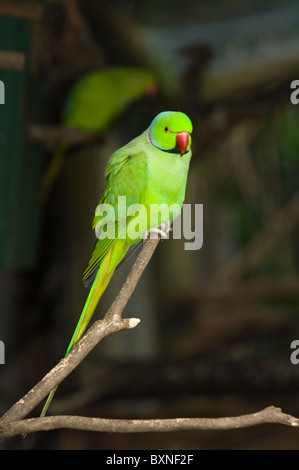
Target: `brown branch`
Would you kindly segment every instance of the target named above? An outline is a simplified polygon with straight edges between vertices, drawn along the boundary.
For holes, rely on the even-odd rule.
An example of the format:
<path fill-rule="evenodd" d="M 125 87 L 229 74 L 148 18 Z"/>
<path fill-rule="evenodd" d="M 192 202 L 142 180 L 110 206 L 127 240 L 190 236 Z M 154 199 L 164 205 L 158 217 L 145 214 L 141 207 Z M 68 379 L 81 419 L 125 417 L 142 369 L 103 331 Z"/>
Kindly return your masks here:
<path fill-rule="evenodd" d="M 0 69 L 13 70 L 21 70 L 24 68 L 25 62 L 25 54 L 21 52 L 7 51 L 0 50 Z"/>
<path fill-rule="evenodd" d="M 279 408 L 269 407 L 256 413 L 234 417 L 212 418 L 185 418 L 142 420 L 106 419 L 75 416 L 56 416 L 40 418 L 22 419 L 57 385 L 77 366 L 96 345 L 103 338 L 118 331 L 136 326 L 139 322 L 137 318 L 122 319 L 121 315 L 141 276 L 159 242 L 158 238 L 146 242 L 122 288 L 103 320 L 96 321 L 72 352 L 55 367 L 32 389 L 5 414 L 0 421 L 0 439 L 3 440 L 17 435 L 62 428 L 101 432 L 169 432 L 187 430 L 221 430 L 253 426 L 266 423 L 274 423 L 297 427 L 299 426 L 299 419 L 284 413 Z"/>
<path fill-rule="evenodd" d="M 151 239 L 146 241 L 141 252 L 137 258 L 122 288 L 103 319 L 95 322 L 89 329 L 81 340 L 68 356 L 63 359 L 36 385 L 22 398 L 16 403 L 4 414 L 0 420 L 0 425 L 3 426 L 12 421 L 16 421 L 23 418 L 36 407 L 47 394 L 71 373 L 82 361 L 88 354 L 104 337 L 122 330 L 133 328 L 138 324 L 140 320 L 135 318 L 125 319 L 121 318 L 122 313 L 140 278 L 155 250 L 159 242 L 159 238 Z"/>
<path fill-rule="evenodd" d="M 193 430 L 224 430 L 248 427 L 269 423 L 273 423 L 296 427 L 299 427 L 299 419 L 287 414 L 283 413 L 280 408 L 270 406 L 258 412 L 250 414 L 233 417 L 213 418 L 185 418 L 142 420 L 109 419 L 72 416 L 56 416 L 41 418 L 34 418 L 26 420 L 9 423 L 2 427 L 0 425 L 0 438 L 3 439 L 26 433 L 31 433 L 41 431 L 47 431 L 62 428 L 90 431 L 115 433 L 168 432 Z"/>
<path fill-rule="evenodd" d="M 31 124 L 28 129 L 28 134 L 30 139 L 34 141 L 42 143 L 49 151 L 53 151 L 60 142 L 68 143 L 74 145 L 89 143 L 103 140 L 103 136 L 97 133 L 93 133 L 79 130 L 62 126 L 48 125 L 41 125 Z"/>
<path fill-rule="evenodd" d="M 37 20 L 41 17 L 43 10 L 44 6 L 40 2 L 34 1 L 23 1 L 1 0 L 0 5 L 0 15 L 7 16 L 29 20 Z"/>

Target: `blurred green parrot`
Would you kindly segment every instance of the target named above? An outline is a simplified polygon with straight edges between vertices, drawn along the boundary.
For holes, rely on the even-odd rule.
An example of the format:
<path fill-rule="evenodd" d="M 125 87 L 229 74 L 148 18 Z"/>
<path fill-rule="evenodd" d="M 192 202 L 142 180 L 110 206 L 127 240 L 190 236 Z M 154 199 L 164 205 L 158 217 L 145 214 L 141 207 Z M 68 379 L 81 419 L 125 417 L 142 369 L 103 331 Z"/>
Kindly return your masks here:
<path fill-rule="evenodd" d="M 146 94 L 150 96 L 154 95 L 156 90 L 156 79 L 153 73 L 146 69 L 130 67 L 111 67 L 89 72 L 77 80 L 70 90 L 65 103 L 62 114 L 62 126 L 93 133 L 98 133 L 103 131 L 124 112 L 129 105 Z M 49 193 L 60 173 L 70 144 L 62 141 L 58 145 L 46 171 L 42 183 L 41 196 L 42 200 L 47 199 Z"/>
<path fill-rule="evenodd" d="M 106 172 L 106 184 L 94 217 L 93 224 L 97 238 L 91 257 L 83 275 L 84 284 L 91 288 L 70 343 L 67 349 L 66 356 L 70 352 L 84 334 L 97 305 L 115 270 L 142 242 L 148 235 L 150 231 L 168 230 L 173 220 L 179 215 L 183 204 L 191 155 L 191 142 L 192 124 L 190 120 L 184 113 L 168 111 L 158 114 L 147 129 L 139 136 L 123 147 L 113 153 L 108 162 Z M 45 415 L 57 387 L 50 392 L 41 415 Z M 119 203 L 119 199 L 126 197 L 123 208 Z"/>

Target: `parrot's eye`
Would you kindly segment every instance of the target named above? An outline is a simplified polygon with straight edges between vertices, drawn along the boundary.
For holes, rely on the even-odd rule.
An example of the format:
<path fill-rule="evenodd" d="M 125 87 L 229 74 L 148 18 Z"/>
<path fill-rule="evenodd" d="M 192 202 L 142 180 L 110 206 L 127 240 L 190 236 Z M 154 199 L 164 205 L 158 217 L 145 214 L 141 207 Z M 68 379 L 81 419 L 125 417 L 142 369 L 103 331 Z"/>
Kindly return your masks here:
<path fill-rule="evenodd" d="M 165 132 L 169 132 L 169 130 L 168 126 L 165 126 L 164 130 Z"/>

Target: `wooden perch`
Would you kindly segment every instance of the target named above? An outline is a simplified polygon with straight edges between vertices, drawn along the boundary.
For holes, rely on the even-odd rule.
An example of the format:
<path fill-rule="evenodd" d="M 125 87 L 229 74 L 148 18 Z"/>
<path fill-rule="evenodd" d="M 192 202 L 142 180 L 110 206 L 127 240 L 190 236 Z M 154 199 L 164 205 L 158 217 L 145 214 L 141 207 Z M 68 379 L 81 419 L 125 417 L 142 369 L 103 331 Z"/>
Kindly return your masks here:
<path fill-rule="evenodd" d="M 28 129 L 28 134 L 30 139 L 34 141 L 42 143 L 48 151 L 53 151 L 60 142 L 64 142 L 73 145 L 77 145 L 81 144 L 90 143 L 103 140 L 103 136 L 101 134 L 82 131 L 76 129 L 68 128 L 63 126 L 39 125 L 35 124 L 31 124 Z"/>

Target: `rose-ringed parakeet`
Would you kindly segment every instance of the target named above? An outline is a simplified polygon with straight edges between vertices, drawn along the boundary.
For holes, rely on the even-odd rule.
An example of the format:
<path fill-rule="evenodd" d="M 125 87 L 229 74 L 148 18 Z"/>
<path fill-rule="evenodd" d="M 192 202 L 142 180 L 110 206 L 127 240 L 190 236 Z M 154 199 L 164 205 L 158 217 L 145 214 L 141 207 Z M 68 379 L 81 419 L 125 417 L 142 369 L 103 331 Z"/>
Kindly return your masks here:
<path fill-rule="evenodd" d="M 154 95 L 156 90 L 156 76 L 149 70 L 136 67 L 118 67 L 114 66 L 88 72 L 78 79 L 70 89 L 65 102 L 62 113 L 62 124 L 64 127 L 92 133 L 99 133 L 105 131 L 128 107 L 131 104 L 146 94 L 150 96 Z M 42 182 L 41 197 L 45 200 L 58 177 L 62 169 L 70 144 L 62 141 L 57 146 L 51 159 Z"/>
<path fill-rule="evenodd" d="M 148 232 L 167 222 L 172 222 L 180 212 L 185 196 L 185 191 L 191 154 L 191 140 L 192 124 L 189 118 L 182 112 L 173 112 L 169 111 L 158 114 L 147 129 L 139 136 L 123 147 L 113 153 L 108 162 L 106 172 L 106 184 L 94 217 L 93 226 L 96 232 L 97 239 L 88 264 L 83 275 L 84 283 L 91 288 L 66 354 L 70 352 L 83 335 L 99 301 L 117 267 L 133 248 L 141 242 Z M 56 389 L 52 389 L 42 412 L 44 416 L 52 399 Z M 120 210 L 118 202 L 121 197 L 125 197 L 125 210 Z M 171 208 L 171 213 L 158 209 L 166 206 Z M 138 214 L 130 209 L 136 205 Z M 138 220 L 138 224 L 133 225 Z"/>

